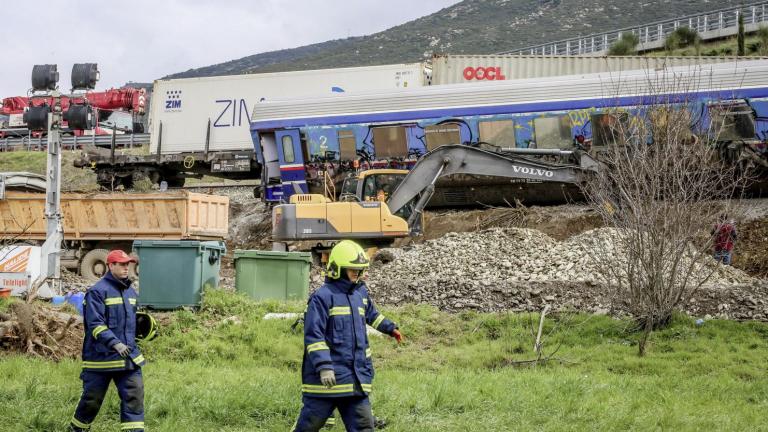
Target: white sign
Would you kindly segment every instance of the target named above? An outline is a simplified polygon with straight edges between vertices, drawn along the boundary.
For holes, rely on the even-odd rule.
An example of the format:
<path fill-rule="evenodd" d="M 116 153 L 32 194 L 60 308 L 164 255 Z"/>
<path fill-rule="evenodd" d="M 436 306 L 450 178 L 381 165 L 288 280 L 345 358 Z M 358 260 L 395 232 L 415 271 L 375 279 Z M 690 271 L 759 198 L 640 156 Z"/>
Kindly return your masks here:
<path fill-rule="evenodd" d="M 26 293 L 32 283 L 40 276 L 41 262 L 41 247 L 24 245 L 25 246 L 11 246 L 0 248 L 0 288 L 12 288 L 11 294 L 15 296 L 19 296 Z M 37 293 L 42 298 L 51 298 L 54 294 L 45 283 Z"/>
<path fill-rule="evenodd" d="M 9 117 L 8 126 L 12 128 L 26 127 L 26 124 L 23 119 L 23 114 L 10 114 Z"/>

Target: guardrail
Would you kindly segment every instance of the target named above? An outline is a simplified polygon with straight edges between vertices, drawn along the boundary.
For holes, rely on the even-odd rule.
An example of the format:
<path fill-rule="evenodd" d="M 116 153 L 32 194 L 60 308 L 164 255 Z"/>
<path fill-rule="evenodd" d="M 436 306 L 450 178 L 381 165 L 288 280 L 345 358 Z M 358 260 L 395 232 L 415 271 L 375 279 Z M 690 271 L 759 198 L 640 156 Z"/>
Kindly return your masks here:
<path fill-rule="evenodd" d="M 632 27 L 574 38 L 498 53 L 500 54 L 537 55 L 605 55 L 612 44 L 619 40 L 623 34 L 628 33 L 636 34 L 640 42 L 637 48 L 640 51 L 662 48 L 666 37 L 680 27 L 687 27 L 697 31 L 703 40 L 714 39 L 735 35 L 738 31 L 738 20 L 739 14 L 743 14 L 744 18 L 745 32 L 756 31 L 761 24 L 768 24 L 768 0 L 744 5 L 731 7 L 698 14 L 685 16 L 675 19 L 656 22 L 640 26 Z"/>
<path fill-rule="evenodd" d="M 111 147 L 114 141 L 115 148 L 128 148 L 144 146 L 149 144 L 150 140 L 150 134 L 146 133 L 142 134 L 128 134 L 77 136 L 68 136 L 62 137 L 62 148 L 67 149 L 74 149 L 81 148 L 85 146 Z M 0 138 L 0 152 L 7 151 L 42 151 L 47 149 L 47 137 L 28 137 Z"/>

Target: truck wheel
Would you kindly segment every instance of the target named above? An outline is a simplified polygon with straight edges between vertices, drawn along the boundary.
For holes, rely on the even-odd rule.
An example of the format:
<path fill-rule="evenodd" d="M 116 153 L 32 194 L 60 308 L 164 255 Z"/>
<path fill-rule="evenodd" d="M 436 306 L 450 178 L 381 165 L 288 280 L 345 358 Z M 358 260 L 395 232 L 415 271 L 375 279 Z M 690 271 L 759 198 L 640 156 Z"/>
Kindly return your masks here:
<path fill-rule="evenodd" d="M 104 249 L 95 249 L 86 253 L 82 259 L 80 265 L 80 275 L 92 282 L 98 281 L 108 270 L 106 260 L 109 251 Z"/>
<path fill-rule="evenodd" d="M 129 263 L 128 274 L 129 279 L 136 281 L 139 279 L 139 265 L 136 263 L 131 262 L 133 263 Z"/>

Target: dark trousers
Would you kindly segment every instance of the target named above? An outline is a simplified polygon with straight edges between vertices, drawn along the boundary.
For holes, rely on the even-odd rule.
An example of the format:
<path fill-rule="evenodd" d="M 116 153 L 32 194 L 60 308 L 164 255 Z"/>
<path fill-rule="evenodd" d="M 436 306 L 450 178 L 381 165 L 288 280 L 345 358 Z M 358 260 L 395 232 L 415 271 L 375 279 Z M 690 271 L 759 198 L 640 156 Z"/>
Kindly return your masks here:
<path fill-rule="evenodd" d="M 84 370 L 80 376 L 83 383 L 83 392 L 73 417 L 72 424 L 74 430 L 87 430 L 97 415 L 99 411 L 109 386 L 110 382 L 114 381 L 121 401 L 121 430 L 144 431 L 144 390 L 141 369 L 130 370 L 113 372 L 97 372 Z"/>
<path fill-rule="evenodd" d="M 326 421 L 332 414 L 334 409 L 338 409 L 346 428 L 347 432 L 369 432 L 374 430 L 374 421 L 368 396 L 358 396 L 333 398 L 313 397 L 304 395 L 303 400 L 303 406 L 296 425 L 294 432 L 317 432 L 322 428 Z"/>

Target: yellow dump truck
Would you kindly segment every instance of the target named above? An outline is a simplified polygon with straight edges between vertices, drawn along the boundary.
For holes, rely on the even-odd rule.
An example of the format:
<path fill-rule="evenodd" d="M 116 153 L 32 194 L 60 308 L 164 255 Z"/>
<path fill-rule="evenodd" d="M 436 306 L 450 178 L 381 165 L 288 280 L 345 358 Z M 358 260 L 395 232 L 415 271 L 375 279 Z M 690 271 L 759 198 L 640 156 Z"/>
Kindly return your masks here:
<path fill-rule="evenodd" d="M 62 266 L 72 269 L 79 269 L 81 275 L 90 279 L 98 279 L 106 270 L 106 255 L 109 249 L 120 248 L 130 251 L 133 240 L 188 240 L 221 240 L 227 235 L 229 198 L 225 196 L 206 195 L 181 191 L 156 193 L 119 193 L 63 194 L 61 201 L 64 234 Z M 8 190 L 0 201 L 0 239 L 17 243 L 42 243 L 46 236 L 46 225 L 44 216 L 45 194 Z"/>

